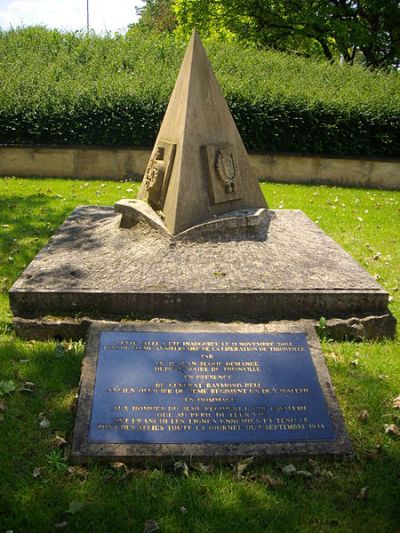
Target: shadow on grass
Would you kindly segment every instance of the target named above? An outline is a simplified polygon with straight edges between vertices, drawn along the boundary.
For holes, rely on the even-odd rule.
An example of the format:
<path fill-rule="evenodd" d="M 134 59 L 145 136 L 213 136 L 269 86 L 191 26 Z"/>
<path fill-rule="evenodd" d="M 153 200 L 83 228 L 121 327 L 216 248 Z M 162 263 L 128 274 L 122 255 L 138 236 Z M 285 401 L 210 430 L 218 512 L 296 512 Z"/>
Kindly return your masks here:
<path fill-rule="evenodd" d="M 13 280 L 19 275 L 28 261 L 32 259 L 65 218 L 72 210 L 68 204 L 57 202 L 54 206 L 55 199 L 40 193 L 36 195 L 22 196 L 13 196 L 5 198 L 0 198 L 0 217 L 1 221 L 0 232 L 0 254 L 3 259 L 1 266 L 1 276 L 8 276 Z"/>
<path fill-rule="evenodd" d="M 6 263 L 2 264 L 6 274 L 18 270 L 18 265 L 31 259 L 50 237 L 58 231 L 59 227 L 72 212 L 75 208 L 65 204 L 53 206 L 46 195 L 39 194 L 22 197 L 13 197 L 5 199 L 0 199 L 0 215 L 2 222 L 1 232 L 0 253 L 5 257 L 15 254 L 16 262 L 10 259 L 8 267 Z M 79 219 L 74 217 L 63 225 L 63 232 L 57 239 L 57 243 L 64 245 L 67 244 L 87 250 L 97 248 L 99 241 L 93 229 L 115 216 L 112 209 L 94 206 L 79 209 Z M 23 247 L 19 247 L 23 241 Z"/>
<path fill-rule="evenodd" d="M 75 207 L 74 203 L 60 202 L 57 195 L 49 196 L 43 193 L 0 198 L 0 290 L 5 296 L 12 285 L 29 263 L 44 246 Z M 65 227 L 62 239 L 68 241 L 73 249 L 77 244 L 77 239 L 84 249 L 95 249 L 98 245 L 98 239 L 88 230 L 77 228 L 76 224 L 70 224 Z M 58 277 L 64 276 L 66 271 L 71 280 L 80 278 L 76 266 L 69 268 L 67 261 Z M 2 330 L 11 327 L 8 304 L 4 314 L 0 312 L 0 322 Z M 94 224 L 101 224 L 102 220 L 95 216 L 92 220 Z M 38 276 L 48 276 L 49 271 L 43 272 L 38 271 Z M 50 248 L 47 252 L 51 254 L 55 249 Z"/>
<path fill-rule="evenodd" d="M 51 467 L 46 457 L 55 448 L 54 437 L 58 432 L 71 442 L 74 418 L 69 408 L 79 383 L 82 350 L 70 351 L 57 358 L 55 343 L 35 343 L 31 345 L 11 338 L 0 345 L 0 371 L 6 379 L 12 379 L 19 383 L 29 380 L 36 384 L 37 392 L 28 396 L 18 392 L 6 399 L 7 411 L 0 435 L 0 480 L 0 528 L 18 531 L 52 531 L 56 523 L 67 521 L 69 530 L 89 532 L 130 531 L 142 532 L 146 520 L 155 520 L 160 526 L 160 531 L 209 532 L 244 531 L 355 531 L 394 531 L 399 514 L 398 500 L 400 461 L 399 455 L 388 436 L 378 436 L 384 444 L 374 458 L 367 460 L 362 438 L 357 440 L 357 457 L 344 461 L 317 460 L 322 473 L 307 479 L 300 476 L 284 477 L 280 466 L 293 461 L 284 458 L 261 465 L 250 465 L 243 479 L 237 479 L 231 466 L 217 467 L 212 474 L 202 474 L 192 470 L 189 478 L 175 475 L 172 468 L 134 468 L 127 477 L 124 468 L 114 469 L 107 465 L 90 464 L 87 468 L 77 467 L 71 472 Z M 361 382 L 374 391 L 367 408 L 381 418 L 385 398 L 394 393 L 389 384 L 364 372 Z M 344 372 L 342 387 L 355 403 L 364 401 L 357 386 L 351 390 L 353 378 Z M 263 481 L 264 474 L 281 479 L 284 484 L 274 489 Z M 305 459 L 296 459 L 297 470 L 312 471 L 314 467 Z M 69 505 L 75 500 L 85 504 L 80 513 L 68 514 Z M 40 412 L 50 420 L 50 429 L 39 429 Z M 31 472 L 39 465 L 42 469 L 40 476 L 34 479 Z M 368 489 L 366 498 L 356 498 L 365 485 Z M 368 426 L 359 425 L 367 441 Z"/>
<path fill-rule="evenodd" d="M 330 370 L 340 393 L 340 400 L 356 449 L 356 456 L 351 461 L 337 462 L 317 459 L 323 474 L 306 479 L 299 476 L 284 478 L 280 467 L 293 460 L 283 459 L 260 466 L 250 466 L 243 479 L 237 480 L 229 467 L 218 468 L 208 475 L 192 471 L 190 477 L 178 477 L 169 469 L 136 469 L 124 479 L 124 470 L 94 464 L 86 468 L 77 468 L 71 473 L 50 465 L 45 455 L 56 449 L 54 439 L 57 432 L 71 441 L 74 419 L 70 407 L 79 383 L 81 352 L 56 358 L 54 343 L 25 343 L 6 335 L 0 342 L 0 379 L 12 379 L 20 386 L 26 381 L 34 382 L 38 390 L 32 394 L 16 392 L 5 399 L 4 423 L 0 423 L 0 530 L 29 531 L 53 531 L 56 523 L 68 522 L 68 531 L 98 532 L 121 531 L 143 531 L 145 520 L 155 520 L 164 532 L 289 531 L 396 531 L 400 520 L 398 501 L 400 461 L 399 441 L 384 434 L 382 428 L 388 399 L 398 392 L 391 383 L 376 378 L 375 373 L 361 367 L 349 373 L 348 363 L 334 365 Z M 0 252 L 1 256 L 0 275 L 13 281 L 75 207 L 73 202 L 61 202 L 54 196 L 33 194 L 0 199 Z M 263 473 L 282 480 L 285 485 L 273 489 L 263 482 Z M 356 420 L 358 409 L 368 409 L 371 419 L 364 425 Z M 83 509 L 75 514 L 68 513 L 69 504 L 75 500 L 84 503 Z M 50 420 L 50 429 L 39 429 L 40 412 Z M 312 467 L 306 459 L 295 462 L 298 469 L 312 471 Z M 35 467 L 42 467 L 40 475 L 34 479 L 32 473 Z M 358 498 L 363 487 L 368 487 L 365 498 Z M 379 357 L 383 368 L 384 352 Z"/>

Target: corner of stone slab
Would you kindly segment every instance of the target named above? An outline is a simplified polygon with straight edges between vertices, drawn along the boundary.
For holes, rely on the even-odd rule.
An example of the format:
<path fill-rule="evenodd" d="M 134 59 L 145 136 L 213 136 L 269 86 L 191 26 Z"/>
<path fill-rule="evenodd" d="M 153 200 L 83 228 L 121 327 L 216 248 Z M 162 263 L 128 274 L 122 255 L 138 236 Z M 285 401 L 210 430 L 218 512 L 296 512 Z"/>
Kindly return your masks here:
<path fill-rule="evenodd" d="M 393 339 L 396 335 L 397 320 L 388 309 L 386 314 L 380 315 L 372 315 L 364 317 L 338 318 L 331 318 L 326 321 L 325 332 L 328 337 L 334 340 L 350 340 L 360 342 L 368 340 L 376 340 Z M 316 322 L 315 325 L 318 330 L 319 324 L 320 323 Z"/>

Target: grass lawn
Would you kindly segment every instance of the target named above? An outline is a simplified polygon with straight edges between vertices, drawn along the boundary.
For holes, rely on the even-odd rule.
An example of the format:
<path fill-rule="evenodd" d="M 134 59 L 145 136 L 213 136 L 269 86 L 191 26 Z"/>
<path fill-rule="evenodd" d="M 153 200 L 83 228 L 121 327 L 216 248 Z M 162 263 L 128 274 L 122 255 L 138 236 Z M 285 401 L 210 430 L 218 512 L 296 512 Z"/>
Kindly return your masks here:
<path fill-rule="evenodd" d="M 27 342 L 15 338 L 6 291 L 74 207 L 84 204 L 112 205 L 115 200 L 136 194 L 138 185 L 130 183 L 44 179 L 29 180 L 4 178 L 0 180 L 0 531 L 45 532 L 60 529 L 85 532 L 134 531 L 155 530 L 155 521 L 162 532 L 289 531 L 323 531 L 398 532 L 400 527 L 400 436 L 385 432 L 385 425 L 400 424 L 400 410 L 393 407 L 393 399 L 400 395 L 400 346 L 398 341 L 353 343 L 324 341 L 323 350 L 355 450 L 352 460 L 334 462 L 327 460 L 296 460 L 295 467 L 312 475 L 285 475 L 282 469 L 290 461 L 282 459 L 262 465 L 250 464 L 241 474 L 233 467 L 215 467 L 211 472 L 202 465 L 189 465 L 189 471 L 157 468 L 127 469 L 122 465 L 71 467 L 67 461 L 74 419 L 71 409 L 78 386 L 83 343 Z M 400 192 L 348 189 L 334 187 L 263 184 L 262 188 L 271 208 L 301 208 L 369 271 L 392 294 L 391 311 L 400 319 Z M 359 414 L 368 410 L 367 420 L 359 420 Z M 7 394 L 3 384 L 16 386 Z"/>

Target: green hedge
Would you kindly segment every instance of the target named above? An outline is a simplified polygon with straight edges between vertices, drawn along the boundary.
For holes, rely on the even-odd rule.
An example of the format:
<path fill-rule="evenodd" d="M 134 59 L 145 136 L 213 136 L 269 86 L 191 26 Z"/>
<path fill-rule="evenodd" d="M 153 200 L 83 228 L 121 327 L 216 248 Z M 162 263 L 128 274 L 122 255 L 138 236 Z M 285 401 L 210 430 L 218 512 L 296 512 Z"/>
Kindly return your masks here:
<path fill-rule="evenodd" d="M 119 145 L 151 146 L 155 138 L 179 69 L 186 45 L 167 35 L 147 34 L 136 30 L 125 36 L 100 36 L 64 33 L 37 27 L 0 32 L 0 144 L 36 143 L 47 144 Z M 339 66 L 275 52 L 265 52 L 230 43 L 206 42 L 207 50 L 248 150 L 390 157 L 400 157 L 400 78 L 398 73 L 370 72 L 360 67 Z"/>

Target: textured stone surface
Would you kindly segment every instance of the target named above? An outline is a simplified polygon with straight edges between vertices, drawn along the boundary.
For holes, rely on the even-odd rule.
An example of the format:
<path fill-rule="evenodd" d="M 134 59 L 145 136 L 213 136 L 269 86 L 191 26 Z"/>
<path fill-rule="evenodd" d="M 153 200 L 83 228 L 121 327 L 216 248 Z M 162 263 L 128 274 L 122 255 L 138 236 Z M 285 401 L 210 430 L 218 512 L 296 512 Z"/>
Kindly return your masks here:
<path fill-rule="evenodd" d="M 14 317 L 14 328 L 17 335 L 23 338 L 36 340 L 57 339 L 65 339 L 78 340 L 86 337 L 89 327 L 96 320 L 85 317 L 76 318 L 68 317 L 60 318 L 46 316 L 48 317 L 30 319 L 18 317 Z M 394 337 L 396 329 L 396 320 L 390 312 L 383 315 L 360 318 L 355 317 L 347 319 L 327 319 L 326 324 L 326 334 L 328 338 L 335 340 L 353 340 L 357 341 L 372 340 Z M 318 328 L 320 321 L 309 319 L 300 321 L 306 323 L 311 327 Z M 149 322 L 176 322 L 172 319 L 153 318 Z M 296 325 L 296 320 L 291 322 Z M 225 323 L 229 326 L 230 322 Z"/>
<path fill-rule="evenodd" d="M 261 240 L 265 238 L 267 232 L 270 219 L 270 212 L 264 208 L 249 208 L 229 212 L 194 226 L 174 236 L 175 239 L 197 240 L 208 240 L 218 234 L 217 238 L 222 241 L 224 237 L 228 240 L 238 238 L 254 238 Z M 122 215 L 120 223 L 120 227 L 126 229 L 132 228 L 141 222 L 145 222 L 151 227 L 157 230 L 163 235 L 171 237 L 160 215 L 148 204 L 140 200 L 136 200 L 122 199 L 114 204 L 114 211 Z"/>
<path fill-rule="evenodd" d="M 150 150 L 133 148 L 80 146 L 0 145 L 0 176 L 6 176 L 96 179 L 116 180 L 136 178 L 141 180 L 151 154 Z M 324 183 L 343 186 L 389 189 L 400 190 L 400 160 L 380 160 L 364 158 L 360 159 L 350 157 L 340 158 L 298 154 L 257 153 L 248 155 L 254 172 L 259 180 L 277 182 L 304 183 Z"/>
<path fill-rule="evenodd" d="M 212 460 L 229 461 L 236 457 L 251 456 L 263 458 L 285 455 L 347 455 L 351 453 L 352 448 L 321 351 L 320 344 L 312 328 L 307 324 L 293 324 L 289 322 L 279 324 L 259 325 L 250 324 L 186 323 L 140 323 L 140 322 L 121 324 L 99 322 L 92 325 L 89 333 L 85 359 L 83 363 L 77 416 L 73 441 L 72 458 L 75 462 L 84 463 L 90 460 L 108 461 L 117 460 L 127 462 L 167 461 L 179 457 L 208 461 Z M 305 332 L 316 372 L 332 423 L 335 435 L 335 441 L 299 443 L 284 443 L 206 444 L 105 444 L 88 442 L 88 435 L 97 362 L 99 337 L 103 330 L 134 331 L 167 331 L 261 333 L 279 332 L 286 333 Z"/>
<path fill-rule="evenodd" d="M 211 238 L 221 240 L 219 241 L 227 240 L 248 239 L 265 240 L 267 234 L 270 221 L 270 211 L 264 208 L 249 208 L 228 212 L 203 223 L 192 227 L 182 232 L 175 236 L 176 239 L 185 239 L 195 241 L 207 241 Z"/>
<path fill-rule="evenodd" d="M 164 222 L 171 234 L 175 235 L 191 227 L 202 223 L 216 216 L 235 210 L 246 208 L 267 208 L 265 200 L 251 167 L 245 148 L 201 42 L 198 34 L 194 31 L 187 50 L 138 195 L 138 199 L 148 201 L 153 208 L 163 212 Z"/>
<path fill-rule="evenodd" d="M 262 241 L 240 239 L 227 241 L 187 242 L 166 238 L 143 223 L 129 229 L 119 228 L 120 218 L 111 207 L 90 207 L 78 207 L 10 289 L 10 301 L 14 315 L 27 318 L 46 316 L 73 316 L 77 314 L 103 318 L 152 317 L 161 316 L 225 320 L 234 317 L 268 320 L 311 318 L 342 318 L 387 314 L 388 295 L 374 279 L 302 212 L 286 210 L 272 211 L 266 239 Z"/>
<path fill-rule="evenodd" d="M 349 339 L 359 341 L 382 338 L 393 338 L 396 330 L 396 318 L 390 313 L 378 316 L 369 316 L 362 318 L 336 319 L 328 320 L 326 326 L 326 332 L 329 338 L 337 340 Z"/>
<path fill-rule="evenodd" d="M 149 204 L 139 200 L 122 199 L 114 204 L 114 211 L 122 215 L 120 223 L 120 228 L 128 229 L 133 227 L 140 222 L 144 222 L 164 235 L 169 235 L 168 231 L 159 215 L 151 208 Z"/>

